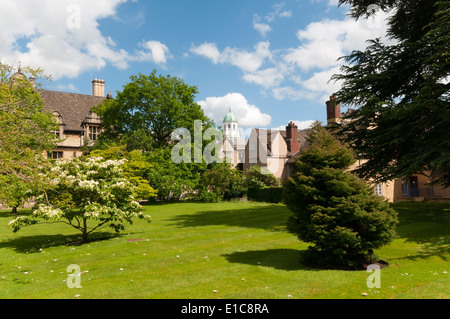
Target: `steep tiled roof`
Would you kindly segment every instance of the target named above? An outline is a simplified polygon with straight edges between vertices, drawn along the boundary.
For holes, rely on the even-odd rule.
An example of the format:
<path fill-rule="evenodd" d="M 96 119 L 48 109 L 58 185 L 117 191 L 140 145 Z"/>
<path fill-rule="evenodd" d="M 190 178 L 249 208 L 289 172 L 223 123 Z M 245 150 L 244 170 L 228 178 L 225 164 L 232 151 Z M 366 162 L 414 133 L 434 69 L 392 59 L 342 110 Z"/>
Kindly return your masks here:
<path fill-rule="evenodd" d="M 298 140 L 300 144 L 300 151 L 301 151 L 308 147 L 308 143 L 307 139 L 309 135 L 310 131 L 310 129 L 305 129 L 301 130 L 298 130 Z M 286 131 L 284 130 L 280 130 L 280 132 L 285 141 L 286 139 Z"/>
<path fill-rule="evenodd" d="M 43 100 L 45 105 L 44 110 L 50 112 L 57 112 L 60 114 L 62 122 L 65 126 L 65 131 L 83 131 L 82 123 L 86 118 L 90 117 L 90 109 L 100 104 L 106 98 L 96 96 L 46 90 L 37 90 Z"/>
<path fill-rule="evenodd" d="M 301 151 L 305 150 L 309 145 L 308 138 L 308 137 L 310 133 L 310 129 L 305 129 L 303 130 L 298 130 L 298 139 L 300 143 L 300 151 L 299 151 L 294 154 L 292 154 L 287 162 L 289 164 L 293 164 L 295 163 L 298 156 L 300 156 Z M 286 134 L 284 131 L 284 135 Z"/>

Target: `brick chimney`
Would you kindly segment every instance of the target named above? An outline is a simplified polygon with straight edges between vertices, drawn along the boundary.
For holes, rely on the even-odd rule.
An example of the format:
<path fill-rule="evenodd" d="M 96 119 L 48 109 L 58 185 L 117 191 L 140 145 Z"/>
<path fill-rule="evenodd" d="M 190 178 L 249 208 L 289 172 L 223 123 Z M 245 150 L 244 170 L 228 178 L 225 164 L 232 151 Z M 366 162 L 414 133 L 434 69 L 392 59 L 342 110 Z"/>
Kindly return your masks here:
<path fill-rule="evenodd" d="M 288 151 L 292 154 L 293 154 L 297 153 L 300 149 L 300 143 L 298 140 L 298 126 L 296 126 L 291 120 L 287 127 L 286 128 L 286 140 Z"/>
<path fill-rule="evenodd" d="M 327 108 L 327 124 L 334 123 L 340 123 L 341 119 L 340 103 L 338 103 L 336 99 L 336 95 L 332 95 L 331 97 L 330 95 L 330 100 L 326 102 Z"/>
<path fill-rule="evenodd" d="M 92 82 L 93 97 L 94 96 L 104 97 L 105 95 L 105 81 L 100 79 L 94 79 Z"/>

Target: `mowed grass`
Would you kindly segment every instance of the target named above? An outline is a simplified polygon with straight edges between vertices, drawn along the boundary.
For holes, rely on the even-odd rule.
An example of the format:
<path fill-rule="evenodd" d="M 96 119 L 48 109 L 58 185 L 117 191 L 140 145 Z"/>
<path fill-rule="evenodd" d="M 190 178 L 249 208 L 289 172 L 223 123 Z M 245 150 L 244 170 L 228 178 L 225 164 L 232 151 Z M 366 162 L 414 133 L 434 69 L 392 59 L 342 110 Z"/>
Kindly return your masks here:
<path fill-rule="evenodd" d="M 0 298 L 83 299 L 137 299 L 141 298 L 158 299 L 268 299 L 323 298 L 327 299 L 382 298 L 450 298 L 450 253 L 449 248 L 450 204 L 410 203 L 393 205 L 401 213 L 397 238 L 390 244 L 374 252 L 390 264 L 380 272 L 381 288 L 367 288 L 368 271 L 321 270 L 309 268 L 300 262 L 301 253 L 309 246 L 285 231 L 290 212 L 285 206 L 250 202 L 225 202 L 221 203 L 178 203 L 145 206 L 145 211 L 152 216 L 152 224 L 138 220 L 122 234 L 106 233 L 98 234 L 102 239 L 81 245 L 71 244 L 80 235 L 68 225 L 48 224 L 27 227 L 15 234 L 5 226 L 13 217 L 7 212 L 0 213 Z M 68 275 L 67 266 L 77 264 L 82 272 L 80 279 L 82 288 L 67 288 Z"/>

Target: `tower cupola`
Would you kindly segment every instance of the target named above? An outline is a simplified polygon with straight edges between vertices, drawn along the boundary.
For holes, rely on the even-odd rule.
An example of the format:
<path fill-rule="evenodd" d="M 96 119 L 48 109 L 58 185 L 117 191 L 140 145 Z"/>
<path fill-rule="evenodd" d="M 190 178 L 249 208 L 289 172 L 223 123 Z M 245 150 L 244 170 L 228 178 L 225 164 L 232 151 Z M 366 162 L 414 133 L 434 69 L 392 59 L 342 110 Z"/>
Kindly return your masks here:
<path fill-rule="evenodd" d="M 231 108 L 230 108 L 228 113 L 227 114 L 224 118 L 223 123 L 223 128 L 224 138 L 238 138 L 239 136 L 239 131 L 238 122 L 237 118 L 234 113 L 231 112 Z"/>

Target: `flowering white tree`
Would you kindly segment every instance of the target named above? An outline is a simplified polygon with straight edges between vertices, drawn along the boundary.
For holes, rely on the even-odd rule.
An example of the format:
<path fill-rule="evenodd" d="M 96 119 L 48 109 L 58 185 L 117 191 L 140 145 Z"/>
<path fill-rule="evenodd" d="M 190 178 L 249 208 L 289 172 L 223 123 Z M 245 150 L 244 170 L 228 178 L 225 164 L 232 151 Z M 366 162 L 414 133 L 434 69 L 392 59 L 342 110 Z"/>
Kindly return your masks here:
<path fill-rule="evenodd" d="M 136 186 L 124 177 L 121 167 L 127 160 L 104 160 L 100 156 L 92 158 L 78 159 L 68 162 L 57 162 L 48 174 L 51 182 L 47 190 L 38 197 L 31 217 L 25 216 L 20 216 L 10 221 L 8 225 L 15 233 L 24 226 L 47 222 L 59 222 L 68 224 L 81 232 L 84 243 L 88 238 L 89 234 L 102 228 L 108 226 L 119 232 L 125 228 L 124 222 L 132 223 L 134 218 L 146 219 L 150 223 L 151 217 L 142 213 L 142 207 L 137 201 L 135 190 Z M 94 221 L 93 227 L 88 227 L 88 220 Z"/>

